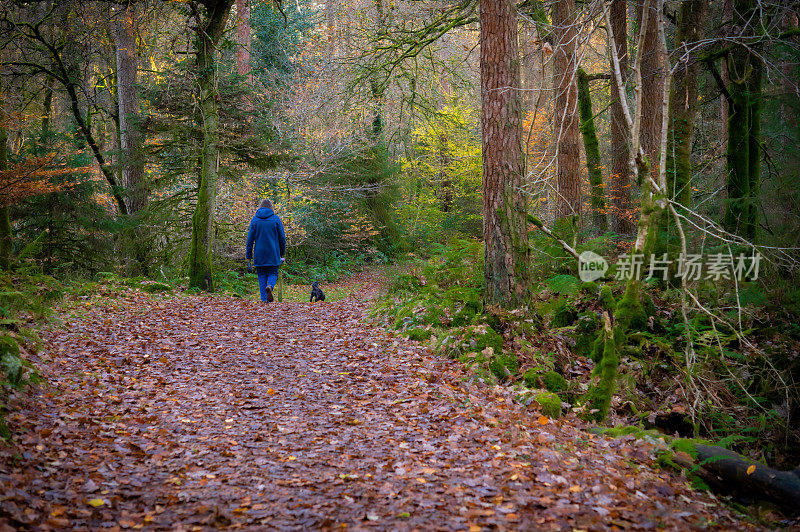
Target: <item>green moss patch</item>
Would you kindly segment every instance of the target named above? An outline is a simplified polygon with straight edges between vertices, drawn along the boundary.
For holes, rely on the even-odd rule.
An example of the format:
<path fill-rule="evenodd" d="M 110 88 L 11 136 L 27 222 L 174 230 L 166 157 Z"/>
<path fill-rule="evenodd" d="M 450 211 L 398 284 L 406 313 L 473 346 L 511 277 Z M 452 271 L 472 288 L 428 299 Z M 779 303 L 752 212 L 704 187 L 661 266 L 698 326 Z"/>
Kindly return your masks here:
<path fill-rule="evenodd" d="M 562 414 L 561 400 L 557 395 L 551 392 L 543 392 L 545 391 L 534 394 L 534 399 L 540 406 L 542 414 L 551 418 L 559 418 Z"/>
<path fill-rule="evenodd" d="M 509 375 L 513 375 L 517 373 L 519 369 L 518 360 L 514 354 L 500 352 L 493 355 L 489 363 L 489 368 L 498 380 L 504 380 Z"/>

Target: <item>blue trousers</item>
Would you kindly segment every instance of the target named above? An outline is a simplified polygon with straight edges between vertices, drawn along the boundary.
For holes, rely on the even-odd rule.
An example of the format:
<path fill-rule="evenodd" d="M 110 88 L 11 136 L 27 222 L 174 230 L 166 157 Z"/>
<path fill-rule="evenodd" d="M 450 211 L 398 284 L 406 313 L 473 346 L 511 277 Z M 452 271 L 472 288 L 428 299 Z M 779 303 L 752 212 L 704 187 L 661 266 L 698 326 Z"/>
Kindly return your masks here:
<path fill-rule="evenodd" d="M 266 287 L 268 286 L 272 289 L 274 289 L 278 276 L 278 272 L 279 266 L 257 266 L 256 271 L 259 283 L 261 301 L 267 302 L 267 296 Z"/>

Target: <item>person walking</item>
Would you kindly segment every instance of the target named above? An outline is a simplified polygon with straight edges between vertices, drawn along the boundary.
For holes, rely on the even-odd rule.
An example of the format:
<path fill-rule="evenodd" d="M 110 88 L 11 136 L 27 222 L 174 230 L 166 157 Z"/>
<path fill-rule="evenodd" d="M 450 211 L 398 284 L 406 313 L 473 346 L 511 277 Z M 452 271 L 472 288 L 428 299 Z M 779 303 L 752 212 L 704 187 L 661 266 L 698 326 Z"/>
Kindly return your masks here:
<path fill-rule="evenodd" d="M 261 302 L 273 302 L 273 290 L 277 281 L 279 267 L 284 262 L 285 248 L 286 242 L 284 229 L 280 218 L 274 213 L 272 202 L 268 199 L 264 199 L 253 217 L 249 227 L 246 246 L 246 257 L 248 261 L 252 260 L 258 276 L 260 290 Z"/>

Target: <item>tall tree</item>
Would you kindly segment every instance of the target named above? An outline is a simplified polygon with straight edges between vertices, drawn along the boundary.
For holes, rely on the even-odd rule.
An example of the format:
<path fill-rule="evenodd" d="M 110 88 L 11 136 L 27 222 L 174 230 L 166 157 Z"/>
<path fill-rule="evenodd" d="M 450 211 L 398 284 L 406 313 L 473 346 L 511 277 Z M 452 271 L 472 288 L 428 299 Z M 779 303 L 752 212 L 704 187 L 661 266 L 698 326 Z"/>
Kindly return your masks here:
<path fill-rule="evenodd" d="M 522 104 L 518 89 L 520 81 L 516 7 L 511 0 L 480 0 L 480 67 L 482 112 L 481 116 L 483 152 L 483 205 L 485 252 L 484 256 L 485 298 L 487 303 L 514 306 L 522 302 L 526 296 L 531 282 L 529 267 L 530 252 L 527 229 L 527 199 L 522 190 L 525 176 L 525 162 L 522 144 Z"/>
<path fill-rule="evenodd" d="M 113 26 L 116 51 L 117 75 L 117 95 L 119 111 L 119 128 L 122 174 L 122 181 L 126 191 L 125 199 L 129 214 L 134 214 L 142 209 L 148 202 L 148 190 L 145 182 L 143 144 L 138 87 L 138 67 L 135 25 L 135 4 L 131 3 L 120 12 Z"/>
<path fill-rule="evenodd" d="M 635 44 L 642 49 L 640 53 L 641 61 L 635 66 L 640 69 L 641 77 L 641 88 L 642 108 L 640 138 L 640 144 L 650 163 L 650 170 L 654 177 L 658 173 L 662 130 L 662 104 L 664 100 L 664 68 L 665 58 L 661 51 L 657 28 L 659 21 L 659 9 L 663 4 L 663 0 L 653 1 L 639 0 L 640 4 L 637 15 L 637 26 L 645 30 L 642 41 Z M 638 180 L 646 179 L 647 176 L 639 175 Z M 645 16 L 645 10 L 649 11 Z M 646 28 L 641 27 L 646 24 Z"/>
<path fill-rule="evenodd" d="M 191 4 L 196 22 L 194 51 L 197 69 L 197 97 L 199 104 L 195 120 L 202 133 L 202 146 L 199 169 L 197 202 L 192 219 L 192 233 L 189 258 L 189 286 L 213 291 L 212 263 L 212 247 L 214 214 L 220 153 L 220 124 L 218 104 L 219 95 L 215 81 L 217 48 L 223 33 L 234 0 L 205 0 Z"/>
<path fill-rule="evenodd" d="M 691 46 L 701 40 L 708 4 L 707 0 L 683 0 L 680 5 L 678 19 L 675 49 L 678 57 L 678 63 L 674 71 L 669 99 L 669 125 L 667 141 L 667 195 L 687 208 L 691 198 L 691 150 L 697 107 L 700 64 Z"/>
<path fill-rule="evenodd" d="M 577 65 L 576 56 L 577 26 L 575 18 L 575 0 L 561 0 L 553 4 L 552 22 L 556 45 L 554 52 L 554 62 L 555 118 L 554 122 L 556 146 L 557 182 L 556 217 L 561 218 L 573 215 L 581 216 L 580 135 L 578 119 L 577 84 L 576 79 Z"/>
<path fill-rule="evenodd" d="M 578 94 L 580 114 L 580 130 L 583 136 L 587 169 L 589 177 L 589 188 L 591 203 L 593 229 L 604 232 L 607 228 L 605 195 L 598 138 L 595 126 L 589 83 L 589 77 L 583 69 L 578 68 Z"/>
<path fill-rule="evenodd" d="M 727 197 L 724 219 L 724 225 L 727 230 L 753 240 L 757 238 L 758 218 L 758 198 L 760 185 L 761 143 L 761 114 L 763 83 L 763 61 L 759 55 L 759 46 L 743 43 L 732 47 L 727 58 L 727 73 L 729 78 L 726 95 L 728 104 L 727 139 Z M 759 24 L 759 3 L 755 0 L 734 0 L 732 26 L 742 38 L 756 36 Z"/>
<path fill-rule="evenodd" d="M 0 208 L 0 270 L 8 270 L 10 265 L 10 257 L 13 246 L 12 231 L 9 214 L 9 207 L 3 204 Z M 5 107 L 6 98 L 3 92 L 2 76 L 0 76 L 0 103 L 0 122 L 0 172 L 5 172 L 7 169 L 7 131 Z"/>
<path fill-rule="evenodd" d="M 236 22 L 237 30 L 237 40 L 238 44 L 236 56 L 237 58 L 237 72 L 239 76 L 247 76 L 248 83 L 252 84 L 253 80 L 252 68 L 250 64 L 251 52 L 251 37 L 250 14 L 250 0 L 236 0 L 237 10 L 237 18 Z"/>
<path fill-rule="evenodd" d="M 635 226 L 631 215 L 630 192 L 630 169 L 629 162 L 630 158 L 629 131 L 623 106 L 627 106 L 627 102 L 620 99 L 619 92 L 612 90 L 610 116 L 611 174 L 608 185 L 612 229 L 621 234 L 629 234 L 633 232 Z M 625 0 L 612 0 L 610 8 L 610 18 L 615 47 L 619 63 L 620 76 L 623 87 L 626 85 L 628 77 L 628 55 L 627 6 Z M 615 70 L 612 59 L 612 70 Z"/>

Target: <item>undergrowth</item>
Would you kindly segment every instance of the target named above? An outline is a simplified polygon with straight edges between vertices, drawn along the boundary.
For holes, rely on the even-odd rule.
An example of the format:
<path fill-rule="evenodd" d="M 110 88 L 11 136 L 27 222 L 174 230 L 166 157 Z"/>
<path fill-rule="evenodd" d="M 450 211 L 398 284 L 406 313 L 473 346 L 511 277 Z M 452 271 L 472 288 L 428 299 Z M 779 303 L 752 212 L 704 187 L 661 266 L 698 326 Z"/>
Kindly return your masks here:
<path fill-rule="evenodd" d="M 611 276 L 587 284 L 558 266 L 540 269 L 540 280 L 525 309 L 507 310 L 483 306 L 481 288 L 483 283 L 482 244 L 474 240 L 456 240 L 447 245 L 433 246 L 429 256 L 418 257 L 398 268 L 391 278 L 390 296 L 372 312 L 412 340 L 429 342 L 438 354 L 457 359 L 471 368 L 473 379 L 489 384 L 502 383 L 519 388 L 518 400 L 554 414 L 563 408 L 590 419 L 598 418 L 598 403 L 609 409 L 607 424 L 631 424 L 682 437 L 703 437 L 780 468 L 793 469 L 800 460 L 800 433 L 796 419 L 800 400 L 800 335 L 795 324 L 800 322 L 800 290 L 782 283 L 776 288 L 757 283 L 742 284 L 737 289 L 711 282 L 694 288 L 699 298 L 725 309 L 729 324 L 741 320 L 744 336 L 728 325 L 699 312 L 690 313 L 689 332 L 680 312 L 680 291 L 654 283 L 644 283 L 642 301 L 647 320 L 643 327 L 603 340 L 602 314 L 607 311 L 611 317 L 626 287 Z M 603 364 L 598 365 L 604 347 L 617 355 L 618 373 L 611 389 L 601 389 Z M 535 396 L 546 391 L 560 399 L 559 409 L 543 396 Z M 695 358 L 687 361 L 686 348 L 690 339 Z M 787 327 L 774 327 L 784 319 Z"/>

